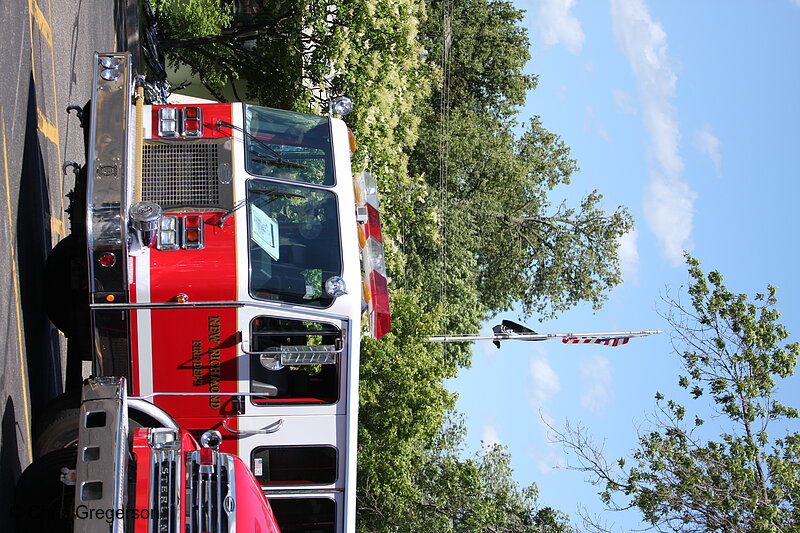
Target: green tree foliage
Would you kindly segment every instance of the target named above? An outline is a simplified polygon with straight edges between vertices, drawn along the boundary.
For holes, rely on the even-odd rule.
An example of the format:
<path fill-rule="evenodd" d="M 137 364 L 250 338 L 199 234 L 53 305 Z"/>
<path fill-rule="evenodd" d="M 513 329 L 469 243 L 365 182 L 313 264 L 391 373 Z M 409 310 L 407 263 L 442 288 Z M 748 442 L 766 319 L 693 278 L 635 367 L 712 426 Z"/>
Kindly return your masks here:
<path fill-rule="evenodd" d="M 404 213 L 429 213 L 417 224 L 406 224 L 399 236 L 403 262 L 393 274 L 409 288 L 430 296 L 432 303 L 444 304 L 443 332 L 474 333 L 487 317 L 521 303 L 525 315 L 548 319 L 582 301 L 600 307 L 609 289 L 621 282 L 617 251 L 620 236 L 632 229 L 632 219 L 623 207 L 606 213 L 600 192 L 592 191 L 576 207 L 552 201 L 578 168 L 561 138 L 546 130 L 537 116 L 521 126 L 515 118 L 528 90 L 535 87 L 537 78 L 522 71 L 530 57 L 527 33 L 521 26 L 522 13 L 509 2 L 493 0 L 466 0 L 462 2 L 430 1 L 427 20 L 421 27 L 421 39 L 431 51 L 430 63 L 441 67 L 442 83 L 435 85 L 430 98 L 417 102 L 417 114 L 424 118 L 419 128 L 419 139 L 408 159 L 413 183 L 422 183 L 430 193 L 410 195 Z M 449 348 L 449 360 L 462 365 L 469 363 L 468 350 Z"/>
<path fill-rule="evenodd" d="M 448 268 L 466 266 L 459 281 L 471 288 L 465 291 L 453 281 L 447 291 L 449 301 L 461 295 L 473 303 L 472 320 L 480 321 L 486 313 L 509 309 L 516 303 L 522 303 L 526 313 L 548 318 L 585 300 L 597 308 L 602 304 L 609 289 L 621 282 L 617 252 L 619 237 L 632 229 L 632 219 L 623 207 L 609 214 L 601 206 L 602 195 L 596 190 L 588 194 L 578 206 L 552 205 L 549 197 L 557 187 L 568 184 L 576 166 L 562 140 L 544 128 L 537 116 L 532 119 L 521 136 L 514 135 L 510 124 L 501 125 L 496 118 L 457 109 L 458 117 L 450 121 L 449 160 L 446 186 L 446 236 L 448 243 L 445 259 Z M 433 271 L 438 265 L 437 246 L 413 234 L 406 239 L 417 283 L 421 286 L 440 282 Z M 411 170 L 430 168 L 436 163 L 431 155 L 419 155 Z M 456 307 L 458 317 L 468 316 Z"/>
<path fill-rule="evenodd" d="M 398 289 L 392 299 L 392 330 L 378 342 L 366 338 L 362 343 L 362 359 L 360 379 L 359 444 L 358 470 L 359 478 L 359 502 L 369 501 L 384 512 L 400 516 L 408 510 L 410 503 L 419 498 L 419 490 L 414 481 L 416 470 L 423 457 L 423 450 L 430 446 L 441 426 L 444 413 L 454 407 L 455 397 L 443 386 L 443 379 L 454 376 L 453 369 L 440 364 L 436 346 L 423 341 L 434 332 L 439 318 L 436 314 L 423 311 L 415 295 Z"/>
<path fill-rule="evenodd" d="M 191 66 L 193 71 L 199 75 L 203 83 L 215 94 L 219 95 L 222 87 L 231 73 L 230 69 L 220 67 L 225 64 L 218 61 L 217 57 L 225 57 L 225 46 L 214 41 L 224 41 L 223 34 L 225 30 L 233 21 L 230 5 L 221 0 L 151 0 L 153 11 L 158 21 L 159 45 L 165 49 L 172 51 L 171 41 L 180 40 L 190 41 L 204 39 L 212 42 L 207 49 L 199 49 L 189 48 L 179 55 L 172 53 L 167 54 L 168 61 L 174 66 L 179 64 L 179 57 L 186 64 Z"/>
<path fill-rule="evenodd" d="M 800 432 L 791 430 L 799 410 L 783 405 L 778 396 L 778 381 L 793 375 L 800 349 L 799 343 L 784 343 L 790 334 L 779 321 L 775 287 L 753 297 L 728 291 L 719 272 L 704 275 L 696 259 L 687 257 L 692 282 L 688 289 L 692 307 L 686 307 L 678 300 L 670 299 L 667 317 L 675 331 L 676 347 L 686 373 L 677 382 L 697 404 L 695 411 L 657 393 L 658 416 L 652 428 L 641 433 L 630 467 L 621 459 L 613 469 L 580 428 L 561 431 L 558 438 L 583 461 L 579 469 L 589 472 L 604 489 L 600 496 L 613 508 L 637 507 L 646 521 L 658 529 L 675 531 L 760 532 L 797 531 L 800 527 Z M 704 413 L 710 413 L 715 424 L 722 428 L 718 435 L 704 424 Z M 617 503 L 618 496 L 627 498 L 625 505 Z"/>
<path fill-rule="evenodd" d="M 443 75 L 447 77 L 434 91 L 431 101 L 431 112 L 438 112 L 443 87 L 450 102 L 474 112 L 513 115 L 525 101 L 527 91 L 536 87 L 536 77 L 522 72 L 530 58 L 529 49 L 530 43 L 523 25 L 523 12 L 514 7 L 511 2 L 494 0 L 464 0 L 456 2 L 445 0 L 429 0 L 428 5 L 428 15 L 421 29 L 423 42 L 431 54 L 431 60 L 442 67 Z"/>
<path fill-rule="evenodd" d="M 463 422 L 446 416 L 446 423 L 426 450 L 421 452 L 421 460 L 417 464 L 413 477 L 417 494 L 400 509 L 394 506 L 392 501 L 379 498 L 370 498 L 369 486 L 363 487 L 359 505 L 362 519 L 359 525 L 359 531 L 374 533 L 384 532 L 411 533 L 422 531 L 451 532 L 544 533 L 567 533 L 572 531 L 567 516 L 550 508 L 537 506 L 538 491 L 535 485 L 523 489 L 514 481 L 508 452 L 500 445 L 488 446 L 470 458 L 464 458 L 461 448 L 464 431 Z"/>

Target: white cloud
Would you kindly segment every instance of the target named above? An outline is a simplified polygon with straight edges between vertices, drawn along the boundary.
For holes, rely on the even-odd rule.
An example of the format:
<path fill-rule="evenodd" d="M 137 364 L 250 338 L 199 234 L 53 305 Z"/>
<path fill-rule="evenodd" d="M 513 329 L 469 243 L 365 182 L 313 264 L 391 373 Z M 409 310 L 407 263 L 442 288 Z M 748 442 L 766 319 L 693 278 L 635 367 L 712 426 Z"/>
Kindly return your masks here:
<path fill-rule="evenodd" d="M 564 460 L 548 437 L 550 427 L 555 427 L 555 420 L 549 413 L 545 404 L 560 391 L 560 382 L 558 376 L 546 359 L 545 355 L 541 355 L 531 358 L 529 366 L 531 378 L 531 385 L 528 394 L 535 417 L 545 437 L 546 446 L 543 448 L 537 444 L 531 452 L 534 464 L 538 471 L 543 474 L 549 473 L 555 468 L 564 464 Z"/>
<path fill-rule="evenodd" d="M 571 15 L 570 10 L 575 6 L 575 0 L 542 0 L 539 4 L 534 24 L 542 42 L 545 47 L 563 43 L 572 54 L 577 55 L 581 52 L 585 37 L 580 23 L 577 18 Z"/>
<path fill-rule="evenodd" d="M 719 151 L 721 143 L 719 139 L 712 134 L 710 126 L 706 125 L 702 130 L 696 132 L 694 138 L 694 144 L 696 148 L 701 154 L 708 155 L 714 165 L 717 176 L 721 175 L 721 156 Z"/>
<path fill-rule="evenodd" d="M 485 447 L 491 447 L 497 444 L 502 444 L 498 434 L 495 427 L 490 424 L 486 424 L 483 428 L 481 434 L 481 438 L 482 442 Z"/>
<path fill-rule="evenodd" d="M 620 89 L 612 89 L 612 96 L 615 107 L 620 113 L 627 114 L 633 114 L 637 111 L 634 105 L 633 106 L 631 95 L 627 91 Z"/>
<path fill-rule="evenodd" d="M 611 0 L 611 11 L 615 35 L 622 51 L 627 57 L 637 82 L 645 127 L 649 136 L 649 154 L 651 158 L 651 181 L 645 192 L 644 207 L 649 226 L 658 239 L 661 246 L 662 253 L 673 266 L 681 265 L 683 251 L 691 249 L 692 218 L 697 195 L 681 177 L 685 164 L 679 153 L 680 134 L 673 102 L 677 77 L 669 60 L 666 33 L 660 23 L 653 21 L 643 0 Z"/>
<path fill-rule="evenodd" d="M 610 364 L 607 358 L 595 355 L 590 360 L 581 362 L 579 369 L 584 388 L 584 392 L 581 398 L 581 405 L 590 412 L 598 414 L 602 414 L 611 394 L 612 377 Z"/>
<path fill-rule="evenodd" d="M 628 282 L 638 286 L 639 280 L 639 269 L 640 259 L 638 249 L 638 239 L 639 233 L 637 229 L 633 229 L 632 231 L 625 234 L 620 238 L 618 252 L 620 263 L 620 269 L 624 282 Z"/>
<path fill-rule="evenodd" d="M 645 192 L 644 203 L 645 216 L 649 225 L 659 239 L 664 257 L 675 267 L 682 266 L 684 259 L 683 254 L 685 250 L 691 250 L 693 246 L 692 236 L 693 224 L 693 207 L 697 195 L 685 182 L 654 175 Z"/>
<path fill-rule="evenodd" d="M 566 463 L 565 458 L 554 450 L 551 445 L 545 452 L 536 451 L 532 454 L 535 466 L 538 472 L 542 475 L 546 475 L 554 472 L 554 470 L 565 467 Z"/>
<path fill-rule="evenodd" d="M 534 410 L 540 410 L 545 402 L 557 394 L 560 390 L 560 382 L 558 376 L 544 357 L 535 357 L 530 359 L 530 372 L 532 380 L 532 385 L 529 394 Z"/>

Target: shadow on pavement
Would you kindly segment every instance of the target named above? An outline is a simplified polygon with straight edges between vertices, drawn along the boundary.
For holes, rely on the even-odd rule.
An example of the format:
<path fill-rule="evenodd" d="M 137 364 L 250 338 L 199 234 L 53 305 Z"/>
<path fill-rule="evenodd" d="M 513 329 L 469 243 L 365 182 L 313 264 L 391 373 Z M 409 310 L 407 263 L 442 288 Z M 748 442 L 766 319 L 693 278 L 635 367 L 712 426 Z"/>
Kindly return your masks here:
<path fill-rule="evenodd" d="M 50 218 L 52 214 L 50 205 L 48 184 L 38 126 L 38 113 L 35 83 L 31 75 L 28 99 L 27 117 L 17 213 L 17 230 L 19 278 L 29 383 L 31 408 L 34 426 L 36 418 L 50 399 L 61 393 L 61 365 L 58 333 L 47 318 L 44 307 L 43 281 L 45 261 L 51 246 Z"/>
<path fill-rule="evenodd" d="M 19 426 L 20 422 L 16 418 L 13 399 L 9 397 L 6 402 L 0 426 L 1 435 L 0 446 L 0 522 L 3 530 L 12 533 L 14 527 L 11 512 L 11 508 L 14 498 L 14 490 L 16 482 L 20 475 L 22 470 L 19 458 L 19 443 L 18 434 L 23 431 Z"/>

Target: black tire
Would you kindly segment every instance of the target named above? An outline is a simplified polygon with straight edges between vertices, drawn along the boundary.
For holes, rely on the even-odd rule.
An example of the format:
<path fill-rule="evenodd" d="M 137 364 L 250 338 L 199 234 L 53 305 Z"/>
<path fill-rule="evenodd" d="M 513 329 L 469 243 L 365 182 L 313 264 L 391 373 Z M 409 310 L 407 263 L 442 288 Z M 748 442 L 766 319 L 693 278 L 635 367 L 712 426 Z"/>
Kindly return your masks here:
<path fill-rule="evenodd" d="M 73 315 L 76 311 L 76 296 L 72 286 L 73 282 L 73 266 L 80 261 L 78 240 L 73 235 L 69 235 L 58 243 L 50 252 L 46 260 L 45 269 L 44 305 L 48 316 L 53 324 L 68 337 L 73 333 L 74 325 Z"/>
<path fill-rule="evenodd" d="M 77 448 L 80 414 L 81 389 L 75 390 L 58 396 L 50 403 L 41 419 L 37 424 L 34 439 L 34 457 L 37 458 L 62 449 Z M 163 427 L 159 422 L 142 412 L 130 408 L 128 424 L 131 435 L 133 429 L 143 427 Z"/>
<path fill-rule="evenodd" d="M 75 487 L 62 484 L 60 479 L 62 468 L 75 469 L 77 450 L 73 449 L 57 450 L 38 459 L 23 472 L 17 483 L 12 511 L 13 518 L 18 532 L 37 532 L 60 533 L 73 531 L 73 515 Z"/>
<path fill-rule="evenodd" d="M 38 458 L 55 451 L 72 447 L 76 447 L 77 443 L 80 412 L 81 390 L 77 388 L 72 391 L 58 396 L 49 403 L 44 413 L 37 422 L 34 437 L 34 457 Z"/>

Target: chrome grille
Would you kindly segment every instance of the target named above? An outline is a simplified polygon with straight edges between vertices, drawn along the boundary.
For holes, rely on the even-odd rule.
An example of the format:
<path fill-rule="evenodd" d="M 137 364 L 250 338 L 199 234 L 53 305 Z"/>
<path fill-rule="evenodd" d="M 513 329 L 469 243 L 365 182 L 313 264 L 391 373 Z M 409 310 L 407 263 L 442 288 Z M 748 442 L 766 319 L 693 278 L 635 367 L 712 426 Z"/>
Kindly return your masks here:
<path fill-rule="evenodd" d="M 151 471 L 150 532 L 155 533 L 180 533 L 180 516 L 181 498 L 180 494 L 182 465 L 180 449 L 151 449 Z"/>
<path fill-rule="evenodd" d="M 143 153 L 142 182 L 142 200 L 156 203 L 166 209 L 174 207 L 195 206 L 216 206 L 220 204 L 220 184 L 218 175 L 220 143 L 182 141 L 180 142 L 145 143 Z"/>
<path fill-rule="evenodd" d="M 187 458 L 187 504 L 186 508 L 187 520 L 187 533 L 213 532 L 218 533 L 235 532 L 235 488 L 233 458 L 228 454 L 214 452 L 214 459 L 213 464 L 205 465 L 200 464 L 200 452 L 190 452 Z"/>

